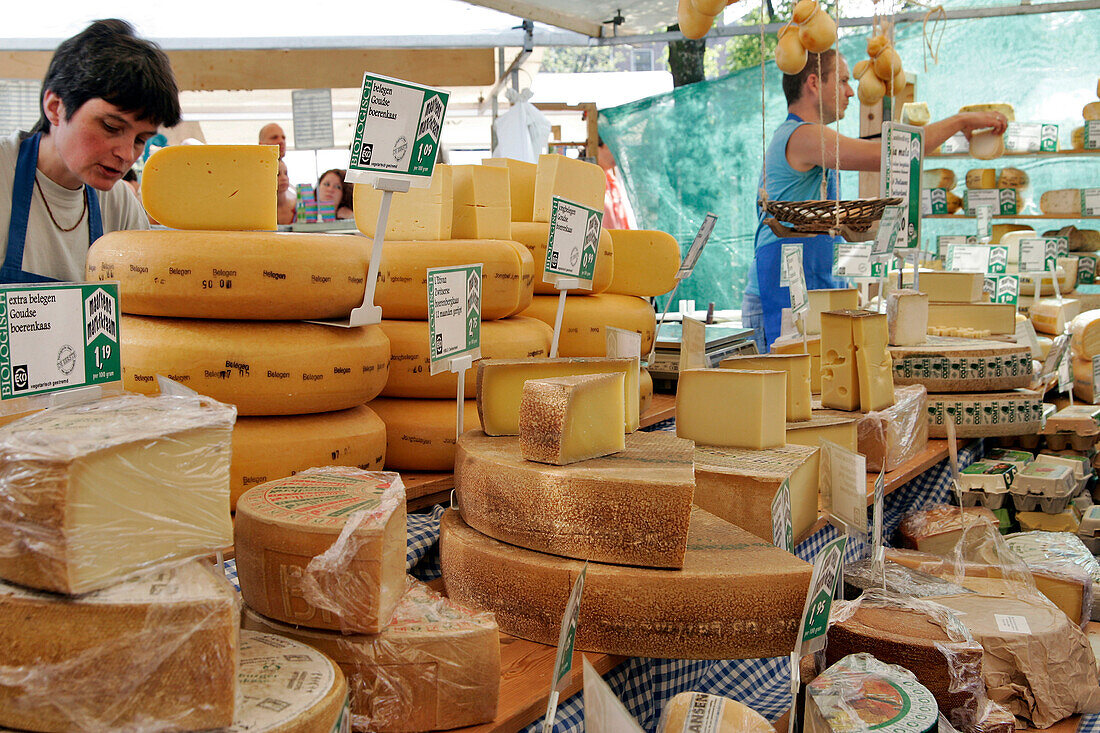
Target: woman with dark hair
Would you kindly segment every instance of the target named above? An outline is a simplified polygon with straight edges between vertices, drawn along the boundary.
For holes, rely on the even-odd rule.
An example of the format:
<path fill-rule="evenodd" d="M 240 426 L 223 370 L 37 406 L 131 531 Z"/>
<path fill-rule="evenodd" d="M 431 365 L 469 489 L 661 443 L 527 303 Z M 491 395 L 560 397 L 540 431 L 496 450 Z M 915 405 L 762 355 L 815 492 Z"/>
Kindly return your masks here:
<path fill-rule="evenodd" d="M 353 184 L 345 182 L 346 170 L 342 169 L 330 169 L 322 174 L 318 181 L 316 192 L 316 199 L 318 203 L 333 203 L 337 219 L 349 219 L 354 218 L 353 207 Z"/>
<path fill-rule="evenodd" d="M 145 229 L 150 226 L 139 202 L 126 184 L 118 185 L 160 125 L 173 126 L 180 120 L 179 92 L 167 57 L 155 44 L 137 37 L 131 25 L 122 20 L 100 20 L 60 45 L 51 60 L 41 89 L 40 118 L 30 133 L 20 132 L 0 139 L 0 283 L 23 283 L 84 280 L 87 247 L 104 233 L 124 229 Z"/>

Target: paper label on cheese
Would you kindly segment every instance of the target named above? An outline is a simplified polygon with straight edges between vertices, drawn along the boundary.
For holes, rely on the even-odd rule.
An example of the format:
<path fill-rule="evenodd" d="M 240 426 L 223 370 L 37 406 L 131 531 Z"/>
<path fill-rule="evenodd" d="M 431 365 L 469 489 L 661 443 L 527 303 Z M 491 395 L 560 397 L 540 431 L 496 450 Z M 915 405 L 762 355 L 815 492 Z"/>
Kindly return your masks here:
<path fill-rule="evenodd" d="M 688 705 L 688 709 L 682 729 L 682 733 L 719 733 L 723 730 L 722 721 L 722 713 L 726 701 L 720 697 L 703 693 L 692 693 Z"/>
<path fill-rule="evenodd" d="M 895 377 L 908 380 L 917 379 L 955 379 L 959 380 L 1018 377 L 1032 373 L 1033 368 L 1031 355 L 1025 352 L 1005 355 L 967 356 L 945 356 L 934 354 L 923 355 L 907 354 L 903 356 L 894 355 L 893 370 Z"/>
<path fill-rule="evenodd" d="M 396 503 L 404 500 L 404 489 L 399 474 L 390 472 L 369 472 L 347 469 L 345 473 L 336 468 L 329 468 L 324 473 L 307 471 L 257 487 L 244 494 L 238 502 L 238 511 L 245 510 L 260 512 L 265 519 L 271 521 L 285 520 L 300 523 L 304 520 L 312 527 L 340 532 L 351 515 L 360 512 L 368 512 L 370 517 L 385 521 L 391 514 Z"/>
<path fill-rule="evenodd" d="M 1096 150 L 1100 149 L 1100 121 L 1086 121 L 1084 125 L 1084 148 L 1087 150 Z"/>
<path fill-rule="evenodd" d="M 1041 422 L 1043 410 L 1041 399 L 1035 394 L 1031 393 L 1029 398 L 1025 396 L 988 399 L 976 399 L 977 395 L 934 395 L 929 397 L 928 412 L 933 425 L 943 425 L 949 422 L 955 425 L 976 426 L 1027 424 Z"/>
<path fill-rule="evenodd" d="M 1019 615 L 994 614 L 995 621 L 1000 631 L 1006 633 L 1032 634 L 1027 618 Z"/>
<path fill-rule="evenodd" d="M 245 721 L 226 729 L 225 733 L 240 733 L 271 730 L 310 711 L 322 703 L 331 692 L 336 681 L 334 665 L 321 653 L 309 646 L 282 636 L 245 631 L 241 634 L 238 682 L 242 693 L 236 717 L 238 721 Z M 332 731 L 339 731 L 341 715 Z"/>

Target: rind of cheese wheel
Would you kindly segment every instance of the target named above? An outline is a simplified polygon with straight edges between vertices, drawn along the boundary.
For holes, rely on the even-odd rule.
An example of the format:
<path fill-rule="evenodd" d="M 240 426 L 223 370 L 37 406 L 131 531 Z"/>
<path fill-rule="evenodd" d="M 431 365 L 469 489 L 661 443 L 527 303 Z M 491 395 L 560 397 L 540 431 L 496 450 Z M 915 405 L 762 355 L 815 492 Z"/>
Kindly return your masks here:
<path fill-rule="evenodd" d="M 360 237 L 346 235 L 248 231 L 125 230 L 108 233 L 96 241 L 88 251 L 86 276 L 89 281 L 119 281 L 120 307 L 128 314 L 192 318 L 286 320 L 345 318 L 362 303 L 370 252 Z"/>
<path fill-rule="evenodd" d="M 417 240 L 447 240 L 452 238 L 453 180 L 451 165 L 440 164 L 436 166 L 429 188 L 413 187 L 408 191 L 392 193 L 384 241 Z M 385 193 L 369 184 L 354 184 L 353 205 L 356 228 L 367 237 L 374 238 L 381 202 Z"/>
<path fill-rule="evenodd" d="M 984 130 L 972 133 L 969 144 L 969 152 L 972 157 L 981 160 L 992 160 L 1000 157 L 1005 153 L 1004 136 L 996 133 L 991 130 Z"/>
<path fill-rule="evenodd" d="M 228 482 L 234 408 L 203 398 L 127 395 L 49 408 L 0 428 L 0 578 L 32 588 L 74 594 L 104 589 L 149 568 L 210 554 L 232 544 Z"/>
<path fill-rule="evenodd" d="M 693 464 L 694 444 L 665 432 L 637 432 L 626 436 L 626 446 L 621 452 L 565 466 L 554 466 L 525 460 L 516 436 L 491 437 L 478 430 L 463 433 L 455 453 L 455 486 L 463 519 L 471 527 L 491 538 L 533 551 L 594 562 L 675 569 L 683 566 L 694 487 Z"/>
<path fill-rule="evenodd" d="M 545 282 L 544 275 L 546 252 L 549 236 L 549 224 L 544 222 L 512 222 L 512 239 L 527 248 L 531 255 L 534 269 L 533 290 L 535 295 L 559 294 L 553 284 Z M 573 291 L 574 295 L 587 294 L 598 294 L 604 292 L 610 287 L 614 273 L 614 251 L 613 240 L 609 230 L 601 230 L 595 267 L 593 272 L 592 289 L 588 291 Z"/>
<path fill-rule="evenodd" d="M 947 437 L 946 423 L 949 419 L 955 423 L 957 437 L 984 437 L 1006 435 L 1029 435 L 1038 432 L 1042 422 L 1042 394 L 1024 389 L 1018 389 L 1011 391 L 980 393 L 929 394 L 928 408 L 929 416 L 929 437 L 943 439 Z"/>
<path fill-rule="evenodd" d="M 0 641 L 6 680 L 0 687 L 0 725 L 49 733 L 64 733 L 75 730 L 194 730 L 221 729 L 233 725 L 238 672 L 239 602 L 231 586 L 199 560 L 175 568 L 141 576 L 90 594 L 69 597 L 34 591 L 0 582 Z"/>
<path fill-rule="evenodd" d="M 532 295 L 534 264 L 527 248 L 508 240 L 446 240 L 442 241 L 384 241 L 373 304 L 381 307 L 385 319 L 428 320 L 427 268 L 482 264 L 481 315 L 483 321 L 492 321 L 514 315 L 528 306 Z"/>
<path fill-rule="evenodd" d="M 1039 204 L 1042 212 L 1048 215 L 1081 216 L 1082 211 L 1082 189 L 1060 189 L 1045 192 L 1041 195 Z"/>
<path fill-rule="evenodd" d="M 992 189 L 996 188 L 996 169 L 990 168 L 978 168 L 967 170 L 965 177 L 965 184 L 968 189 Z"/>
<path fill-rule="evenodd" d="M 277 201 L 278 147 L 262 145 L 173 145 L 159 150 L 149 157 L 143 169 L 141 183 L 142 203 L 151 218 L 172 229 L 225 230 L 275 230 L 277 226 Z"/>
<path fill-rule="evenodd" d="M 1094 101 L 1095 102 L 1090 102 L 1085 105 L 1082 110 L 1082 117 L 1087 121 L 1095 121 L 1100 120 L 1100 102 Z"/>
<path fill-rule="evenodd" d="M 613 275 L 606 292 L 645 297 L 654 297 L 671 291 L 676 285 L 676 277 L 681 261 L 679 244 L 676 239 L 666 232 L 645 230 L 613 230 L 608 230 L 613 244 Z"/>
<path fill-rule="evenodd" d="M 923 344 L 889 348 L 893 362 L 893 378 L 896 385 L 922 384 L 932 393 L 1005 390 L 1028 386 L 1033 376 L 1032 357 L 1027 345 L 977 339 L 929 336 Z"/>
<path fill-rule="evenodd" d="M 1014 111 L 1012 105 L 1005 103 L 985 103 L 983 104 L 973 104 L 961 106 L 958 113 L 979 112 L 998 112 L 1002 114 L 1006 117 L 1008 122 L 1015 122 Z"/>
<path fill-rule="evenodd" d="M 656 315 L 654 309 L 646 300 L 633 296 L 605 293 L 599 295 L 580 297 L 567 297 L 565 306 L 558 348 L 558 356 L 601 357 L 606 354 L 606 342 L 605 327 L 610 326 L 642 334 L 642 353 L 647 353 L 651 349 L 656 328 Z M 535 295 L 530 306 L 519 315 L 537 318 L 553 327 L 556 317 L 558 296 Z"/>
<path fill-rule="evenodd" d="M 379 397 L 367 404 L 386 424 L 387 450 L 385 466 L 387 470 L 438 471 L 453 471 L 456 440 L 456 399 L 412 399 Z M 468 398 L 463 405 L 464 427 L 475 428 L 479 425 L 476 401 Z"/>
<path fill-rule="evenodd" d="M 164 375 L 200 393 L 237 406 L 240 415 L 281 415 L 323 412 L 348 408 L 367 402 L 380 392 L 386 382 L 390 354 L 388 338 L 377 324 L 346 329 L 299 322 L 204 321 L 133 316 L 123 316 L 120 323 L 124 387 L 131 391 L 148 394 L 157 391 L 156 375 Z"/>
<path fill-rule="evenodd" d="M 1091 360 L 1094 356 L 1100 355 L 1100 309 L 1084 311 L 1074 318 L 1070 323 L 1071 342 L 1075 357 Z"/>
<path fill-rule="evenodd" d="M 243 628 L 286 636 L 319 650 L 338 664 L 347 677 L 351 700 L 352 730 L 388 733 L 452 729 L 490 722 L 496 717 L 501 671 L 499 630 L 491 615 L 474 611 L 438 594 L 423 584 L 410 579 L 409 588 L 399 602 L 390 623 L 381 633 L 350 635 L 283 624 L 246 609 L 242 615 Z"/>
<path fill-rule="evenodd" d="M 774 733 L 774 727 L 763 716 L 741 703 L 731 699 L 700 692 L 684 692 L 676 695 L 665 705 L 657 731 L 661 733 L 678 733 L 689 730 L 698 730 L 702 733 Z M 709 727 L 697 728 L 700 718 Z"/>
<path fill-rule="evenodd" d="M 430 349 L 429 324 L 425 321 L 411 321 L 383 320 L 379 325 L 389 338 L 391 351 L 389 377 L 380 394 L 385 397 L 426 398 L 435 399 L 456 398 L 458 375 L 450 370 L 430 375 Z M 518 316 L 496 321 L 484 321 L 481 326 L 481 357 L 495 359 L 532 358 L 548 357 L 553 333 L 552 328 L 538 319 Z M 476 369 L 471 368 L 465 371 L 465 395 L 472 399 L 476 389 Z"/>
<path fill-rule="evenodd" d="M 364 470 L 380 470 L 384 464 L 386 449 L 386 428 L 380 418 L 367 406 L 361 405 L 346 410 L 305 415 L 239 417 L 234 426 L 230 474 L 231 508 L 235 508 L 236 503 L 241 494 L 255 486 L 317 466 L 326 465 L 354 466 Z"/>
<path fill-rule="evenodd" d="M 1026 188 L 1029 184 L 1029 177 L 1026 172 L 1016 168 L 1007 167 L 1000 170 L 997 175 L 997 183 L 996 187 L 1017 189 Z"/>
<path fill-rule="evenodd" d="M 1093 252 L 1100 251 L 1100 231 L 1089 229 L 1080 229 L 1073 225 L 1068 225 L 1057 230 L 1049 230 L 1043 233 L 1043 237 L 1067 237 L 1069 244 L 1070 252 Z"/>
<path fill-rule="evenodd" d="M 810 579 L 812 567 L 788 553 L 696 507 L 692 512 L 683 570 L 639 568 L 588 563 L 575 647 L 579 650 L 634 656 L 693 659 L 757 658 L 788 654 L 794 643 Z M 441 563 L 448 597 L 464 605 L 493 611 L 503 632 L 541 643 L 556 644 L 570 589 L 585 563 L 533 552 L 498 542 L 467 526 L 455 510 L 446 511 L 441 521 Z"/>
<path fill-rule="evenodd" d="M 541 154 L 537 165 L 532 216 L 535 222 L 549 222 L 552 209 L 552 198 L 556 196 L 595 210 L 602 210 L 606 186 L 606 177 L 602 168 L 595 164 L 574 159 L 558 154 Z M 690 0 L 685 0 L 679 5 L 682 10 L 685 1 L 692 15 L 697 15 L 690 5 Z"/>
<path fill-rule="evenodd" d="M 957 178 L 955 172 L 949 169 L 943 168 L 926 169 L 922 173 L 922 188 L 939 188 L 950 189 L 954 188 L 957 182 Z"/>
<path fill-rule="evenodd" d="M 1074 150 L 1085 150 L 1085 126 L 1079 126 L 1081 127 L 1074 128 L 1071 133 L 1071 145 Z"/>

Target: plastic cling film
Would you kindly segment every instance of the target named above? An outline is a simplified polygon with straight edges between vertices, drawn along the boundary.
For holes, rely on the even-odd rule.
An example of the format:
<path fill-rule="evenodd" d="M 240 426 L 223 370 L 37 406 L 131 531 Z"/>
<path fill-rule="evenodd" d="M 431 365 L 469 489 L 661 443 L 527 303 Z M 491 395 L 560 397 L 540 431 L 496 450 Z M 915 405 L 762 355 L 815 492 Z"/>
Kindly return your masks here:
<path fill-rule="evenodd" d="M 134 732 L 220 729 L 233 724 L 238 670 L 239 598 L 224 576 L 195 561 L 177 568 L 160 571 L 79 597 L 67 598 L 0 583 L 0 704 L 0 726 L 48 732 L 121 731 Z"/>
<path fill-rule="evenodd" d="M 774 728 L 765 718 L 750 708 L 736 701 L 715 695 L 699 692 L 685 692 L 676 695 L 664 706 L 657 729 L 658 733 L 773 733 Z"/>
<path fill-rule="evenodd" d="M 894 470 L 906 461 L 914 457 L 926 447 L 928 439 L 927 390 L 920 384 L 903 387 L 898 387 L 894 389 L 895 400 L 894 404 L 880 411 L 872 411 L 865 414 L 857 423 L 859 451 L 867 456 L 867 470 L 878 472 L 885 463 L 887 472 Z"/>
<path fill-rule="evenodd" d="M 1100 565 L 1090 551 L 1077 536 L 1066 533 L 1034 531 L 1006 536 L 1005 541 L 1009 549 L 1023 560 L 1037 578 L 1037 583 L 1042 591 L 1045 576 L 1053 576 L 1055 584 L 1060 578 L 1066 583 L 1079 583 L 1083 585 L 1081 617 L 1082 628 L 1096 615 L 1097 605 L 1095 594 L 1100 585 Z"/>
<path fill-rule="evenodd" d="M 929 731 L 936 726 L 939 713 L 934 695 L 907 669 L 899 665 L 885 663 L 868 654 L 858 653 L 843 657 L 807 684 L 806 730 L 815 733 L 842 731 L 846 733 L 862 733 L 870 731 Z"/>
<path fill-rule="evenodd" d="M 231 435 L 236 409 L 207 398 L 127 395 L 47 409 L 0 428 L 0 578 L 34 588 L 65 593 L 83 593 L 104 588 L 152 568 L 210 554 L 233 544 L 229 505 L 229 474 Z"/>

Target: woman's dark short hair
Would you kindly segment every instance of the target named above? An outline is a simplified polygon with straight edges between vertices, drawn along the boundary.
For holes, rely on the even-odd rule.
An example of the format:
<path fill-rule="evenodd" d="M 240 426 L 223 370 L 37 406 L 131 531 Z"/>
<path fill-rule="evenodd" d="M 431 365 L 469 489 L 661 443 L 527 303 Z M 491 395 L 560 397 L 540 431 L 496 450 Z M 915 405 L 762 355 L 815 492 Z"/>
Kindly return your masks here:
<path fill-rule="evenodd" d="M 320 188 L 321 181 L 330 174 L 335 174 L 339 177 L 342 187 L 342 194 L 339 206 L 353 209 L 354 188 L 354 184 L 345 180 L 347 173 L 346 169 L 334 169 L 327 170 L 318 178 L 317 187 L 315 190 L 315 198 Z"/>
<path fill-rule="evenodd" d="M 821 82 L 826 81 L 835 68 L 837 50 L 829 49 L 819 54 L 811 52 L 807 53 L 807 62 L 804 68 L 797 74 L 783 74 L 782 86 L 788 105 L 793 104 L 801 97 L 803 87 L 807 78 L 812 74 L 818 74 L 819 64 L 820 68 Z"/>
<path fill-rule="evenodd" d="M 62 42 L 53 55 L 44 80 L 40 100 L 40 117 L 32 131 L 48 133 L 51 126 L 42 109 L 45 92 L 50 90 L 59 96 L 65 107 L 66 119 L 70 119 L 83 104 L 91 99 L 100 98 L 127 112 L 135 113 L 139 119 L 170 127 L 180 122 L 179 92 L 168 58 L 156 44 L 136 36 L 134 28 L 123 19 L 96 20 L 79 34 Z"/>

